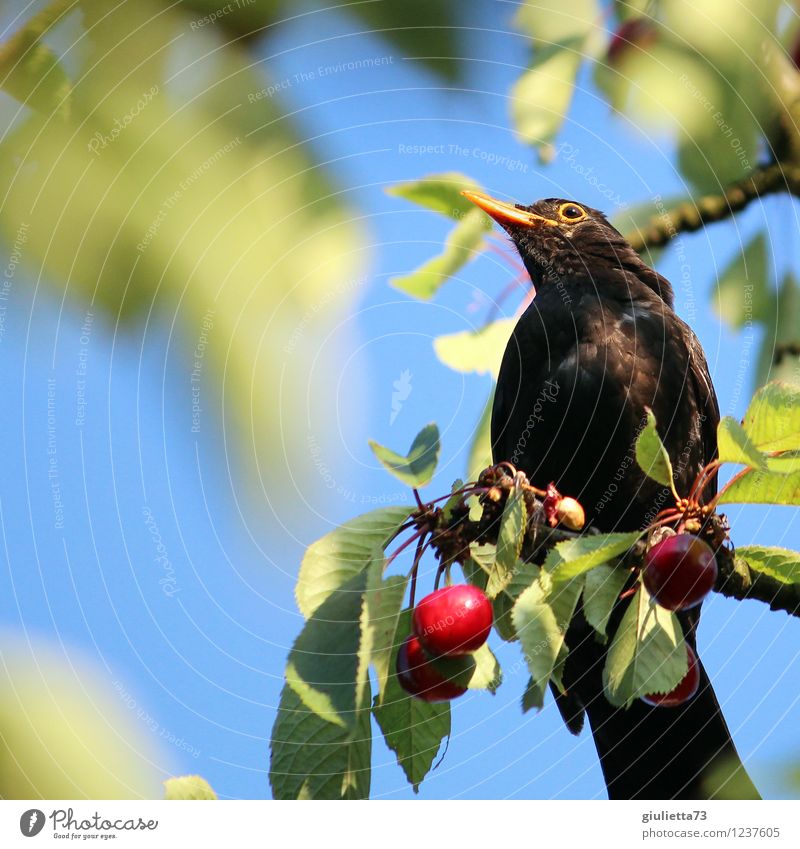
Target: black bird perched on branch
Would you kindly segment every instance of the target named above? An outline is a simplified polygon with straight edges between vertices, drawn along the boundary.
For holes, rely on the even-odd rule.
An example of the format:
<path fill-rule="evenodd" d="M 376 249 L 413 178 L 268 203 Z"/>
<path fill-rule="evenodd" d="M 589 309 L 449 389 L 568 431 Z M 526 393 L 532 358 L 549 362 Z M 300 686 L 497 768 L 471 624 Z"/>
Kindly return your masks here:
<path fill-rule="evenodd" d="M 553 481 L 560 491 L 581 501 L 588 521 L 601 531 L 631 531 L 647 526 L 672 499 L 668 490 L 645 476 L 636 463 L 634 446 L 648 407 L 654 411 L 660 435 L 673 462 L 677 492 L 686 495 L 702 467 L 717 455 L 718 404 L 704 355 L 695 334 L 673 311 L 673 289 L 666 279 L 648 266 L 601 212 L 571 200 L 545 199 L 528 206 L 507 204 L 475 192 L 463 194 L 492 217 L 511 236 L 536 289 L 535 298 L 519 320 L 508 343 L 497 382 L 491 426 L 494 462 L 510 461 L 538 486 Z M 566 695 L 557 695 L 557 703 L 570 730 L 578 734 L 587 713 L 610 798 L 707 798 L 722 775 L 736 777 L 728 790 L 750 798 L 759 798 L 739 759 L 718 702 L 704 669 L 698 694 L 680 707 L 651 707 L 638 700 L 628 709 L 614 708 L 603 696 L 602 670 L 607 654 L 578 609 L 565 638 L 570 651 L 564 675 Z M 679 615 L 687 638 L 694 649 L 699 607 Z M 618 625 L 626 602 L 618 603 L 610 627 Z M 716 487 L 715 479 L 703 494 L 709 499 Z"/>

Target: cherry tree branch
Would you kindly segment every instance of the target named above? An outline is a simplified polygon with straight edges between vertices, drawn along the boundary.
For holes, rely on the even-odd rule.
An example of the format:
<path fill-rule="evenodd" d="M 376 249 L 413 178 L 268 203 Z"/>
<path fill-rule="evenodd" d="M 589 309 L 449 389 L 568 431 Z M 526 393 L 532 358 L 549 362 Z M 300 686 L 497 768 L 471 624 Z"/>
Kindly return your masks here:
<path fill-rule="evenodd" d="M 627 240 L 638 251 L 663 247 L 679 233 L 696 231 L 707 224 L 726 219 L 745 208 L 751 202 L 766 195 L 783 192 L 800 197 L 800 166 L 775 163 L 755 169 L 746 177 L 729 185 L 722 193 L 703 196 L 696 200 L 682 203 L 670 210 L 651 218 L 647 224 L 626 235 Z"/>

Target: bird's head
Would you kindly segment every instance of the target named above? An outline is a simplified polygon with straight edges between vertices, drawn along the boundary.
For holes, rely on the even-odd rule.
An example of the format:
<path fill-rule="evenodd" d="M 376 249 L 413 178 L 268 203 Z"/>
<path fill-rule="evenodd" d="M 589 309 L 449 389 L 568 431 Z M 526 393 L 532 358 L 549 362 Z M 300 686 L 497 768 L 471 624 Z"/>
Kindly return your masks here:
<path fill-rule="evenodd" d="M 552 284 L 557 285 L 566 280 L 584 280 L 597 283 L 616 276 L 621 282 L 630 273 L 656 292 L 671 306 L 673 298 L 669 283 L 643 262 L 637 253 L 601 211 L 572 200 L 554 198 L 542 199 L 528 206 L 507 203 L 478 192 L 464 191 L 463 195 L 483 210 L 505 229 L 513 241 L 536 288 Z"/>

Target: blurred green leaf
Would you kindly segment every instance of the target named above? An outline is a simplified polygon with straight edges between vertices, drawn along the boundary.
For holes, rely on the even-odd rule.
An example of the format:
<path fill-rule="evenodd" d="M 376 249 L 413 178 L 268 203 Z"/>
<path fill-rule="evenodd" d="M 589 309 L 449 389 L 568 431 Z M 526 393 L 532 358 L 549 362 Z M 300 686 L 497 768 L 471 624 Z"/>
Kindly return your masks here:
<path fill-rule="evenodd" d="M 603 13 L 598 2 L 594 0 L 575 0 L 567 6 L 559 0 L 526 0 L 519 7 L 515 20 L 515 25 L 532 38 L 536 47 L 548 46 L 571 39 L 583 38 L 603 24 Z"/>
<path fill-rule="evenodd" d="M 145 711 L 122 681 L 115 681 L 113 688 L 101 684 L 101 673 L 61 646 L 57 648 L 33 641 L 13 641 L 5 634 L 0 675 L 0 795 L 4 799 L 156 799 L 162 796 L 161 777 L 155 766 L 161 758 L 143 721 L 136 720 Z"/>
<path fill-rule="evenodd" d="M 783 380 L 796 384 L 800 383 L 800 322 L 800 286 L 791 271 L 785 275 L 776 296 L 772 300 L 772 309 L 763 320 L 765 331 L 756 368 L 755 382 L 758 387 L 770 380 Z"/>
<path fill-rule="evenodd" d="M 285 119 L 278 99 L 266 95 L 271 80 L 215 26 L 187 32 L 185 15 L 148 1 L 112 5 L 86 0 L 82 5 L 88 33 L 81 56 L 81 85 L 73 92 L 71 119 L 58 121 L 34 112 L 4 136 L 0 145 L 0 177 L 7 189 L 0 217 L 0 232 L 13 245 L 23 224 L 27 229 L 22 261 L 76 310 L 103 311 L 108 326 L 161 313 L 178 318 L 190 352 L 205 338 L 200 381 L 202 411 L 230 413 L 241 464 L 261 486 L 281 485 L 281 508 L 290 509 L 302 484 L 315 467 L 298 422 L 316 423 L 333 405 L 331 380 L 315 380 L 312 393 L 294 390 L 307 385 L 320 350 L 310 342 L 347 312 L 359 285 L 361 232 Z M 174 45 L 180 33 L 180 67 L 191 71 L 176 75 Z M 201 430 L 203 414 L 190 424 Z"/>
<path fill-rule="evenodd" d="M 439 213 L 444 216 L 460 221 L 467 213 L 476 210 L 474 204 L 461 194 L 465 190 L 481 190 L 482 187 L 471 178 L 459 172 L 448 172 L 427 175 L 417 180 L 396 184 L 386 189 L 387 194 L 402 198 L 425 208 Z M 491 219 L 485 217 L 487 231 L 491 228 Z"/>
<path fill-rule="evenodd" d="M 485 234 L 490 227 L 486 224 L 489 220 L 481 210 L 473 208 L 463 216 L 446 238 L 442 253 L 426 262 L 415 271 L 409 274 L 393 278 L 389 281 L 394 287 L 414 297 L 427 300 L 433 296 L 447 279 L 455 274 L 484 248 Z"/>
<path fill-rule="evenodd" d="M 388 471 L 401 481 L 411 487 L 417 488 L 427 485 L 433 476 L 437 465 L 441 446 L 438 427 L 435 423 L 430 423 L 423 428 L 414 439 L 407 455 L 403 456 L 371 440 L 369 443 L 375 456 Z"/>
<path fill-rule="evenodd" d="M 217 796 L 209 783 L 199 775 L 185 775 L 168 779 L 164 783 L 166 800 L 216 800 Z"/>
<path fill-rule="evenodd" d="M 766 240 L 763 233 L 758 233 L 741 252 L 736 254 L 731 262 L 718 278 L 716 296 L 712 302 L 716 314 L 733 329 L 739 329 L 749 321 L 762 321 L 772 314 L 775 295 L 770 284 L 770 276 L 766 250 Z"/>
<path fill-rule="evenodd" d="M 495 381 L 498 375 L 503 355 L 517 319 L 498 319 L 476 331 L 464 331 L 437 337 L 434 341 L 434 349 L 440 361 L 452 369 L 461 373 L 490 374 Z"/>
<path fill-rule="evenodd" d="M 511 118 L 521 141 L 544 149 L 554 141 L 567 115 L 572 98 L 576 77 L 581 64 L 581 55 L 577 51 L 579 44 L 572 43 L 568 45 L 560 45 L 541 52 L 532 66 L 517 80 L 510 92 Z"/>

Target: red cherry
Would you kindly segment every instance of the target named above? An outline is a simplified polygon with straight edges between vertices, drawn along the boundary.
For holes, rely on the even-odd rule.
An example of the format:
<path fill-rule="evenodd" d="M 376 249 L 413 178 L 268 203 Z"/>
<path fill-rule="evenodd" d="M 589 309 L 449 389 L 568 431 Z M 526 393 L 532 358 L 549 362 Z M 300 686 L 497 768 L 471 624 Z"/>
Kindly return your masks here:
<path fill-rule="evenodd" d="M 673 690 L 665 694 L 649 694 L 642 697 L 642 701 L 652 706 L 661 707 L 675 707 L 683 704 L 693 697 L 699 688 L 700 674 L 697 656 L 691 647 L 687 643 L 688 667 L 687 673 Z"/>
<path fill-rule="evenodd" d="M 425 652 L 418 638 L 412 634 L 407 638 L 398 651 L 396 666 L 397 675 L 402 688 L 411 695 L 429 702 L 447 701 L 459 697 L 467 691 L 467 687 L 456 682 L 453 678 L 463 676 L 466 667 L 460 661 L 433 660 Z"/>
<path fill-rule="evenodd" d="M 659 605 L 671 610 L 684 610 L 699 604 L 713 588 L 717 577 L 717 567 L 713 551 L 702 539 L 690 534 L 680 534 L 666 538 L 658 543 L 647 552 L 643 569 L 643 579 L 646 589 Z"/>
<path fill-rule="evenodd" d="M 607 61 L 612 65 L 619 62 L 626 53 L 635 47 L 643 50 L 657 41 L 658 33 L 657 28 L 651 18 L 631 18 L 621 23 L 613 35 L 607 51 Z"/>
<path fill-rule="evenodd" d="M 478 587 L 464 584 L 444 587 L 428 595 L 419 602 L 413 613 L 413 630 L 429 653 L 438 656 L 446 655 L 453 656 L 469 654 L 477 650 L 486 642 L 493 623 L 493 609 L 490 601 Z"/>

